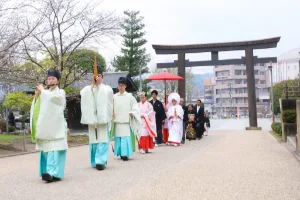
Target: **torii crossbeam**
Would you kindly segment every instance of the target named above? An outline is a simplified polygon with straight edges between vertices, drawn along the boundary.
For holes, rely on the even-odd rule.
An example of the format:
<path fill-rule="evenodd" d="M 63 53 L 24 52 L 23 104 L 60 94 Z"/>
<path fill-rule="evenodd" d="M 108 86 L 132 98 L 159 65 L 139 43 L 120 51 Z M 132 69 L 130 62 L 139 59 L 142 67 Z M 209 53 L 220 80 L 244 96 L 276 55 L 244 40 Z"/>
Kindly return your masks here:
<path fill-rule="evenodd" d="M 280 41 L 280 36 L 275 38 L 271 38 L 259 40 L 248 41 L 234 42 L 218 43 L 204 44 L 182 45 L 152 45 L 155 50 L 156 54 L 178 54 L 178 59 L 171 63 L 158 63 L 156 68 L 173 68 L 178 67 L 178 75 L 185 78 L 185 67 L 212 66 L 242 64 L 246 65 L 247 78 L 248 96 L 249 124 L 251 125 L 246 129 L 261 129 L 257 127 L 257 114 L 256 101 L 255 84 L 254 65 L 257 63 L 264 63 L 277 62 L 277 57 L 259 58 L 253 55 L 253 49 L 261 49 L 276 48 L 279 41 Z M 219 60 L 219 52 L 228 51 L 239 51 L 244 50 L 246 55 L 240 59 L 235 59 Z M 193 61 L 185 60 L 185 53 L 203 53 L 205 52 L 211 52 L 211 60 L 203 61 Z M 181 97 L 185 99 L 185 80 L 179 81 L 178 90 Z"/>

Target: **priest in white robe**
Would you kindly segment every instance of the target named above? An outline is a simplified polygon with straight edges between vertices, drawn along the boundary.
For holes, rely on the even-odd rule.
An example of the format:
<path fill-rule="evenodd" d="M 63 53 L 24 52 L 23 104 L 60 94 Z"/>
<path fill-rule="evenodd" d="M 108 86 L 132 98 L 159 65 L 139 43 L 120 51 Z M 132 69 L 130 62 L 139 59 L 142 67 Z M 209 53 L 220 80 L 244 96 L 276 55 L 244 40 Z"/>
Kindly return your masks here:
<path fill-rule="evenodd" d="M 58 87 L 61 75 L 58 70 L 50 69 L 48 73 L 47 83 L 50 90 L 46 90 L 42 84 L 37 87 L 35 91 L 35 96 L 31 106 L 30 119 L 32 141 L 36 143 L 36 149 L 40 151 L 40 175 L 44 181 L 49 182 L 61 180 L 64 176 L 64 172 L 66 157 L 66 151 L 68 147 L 67 140 L 67 124 L 64 115 L 64 110 L 66 106 L 66 102 L 65 91 Z"/>
<path fill-rule="evenodd" d="M 92 84 L 83 88 L 80 92 L 81 96 L 81 110 L 82 114 L 81 121 L 82 124 L 88 124 L 89 141 L 90 153 L 90 158 L 91 166 L 99 170 L 104 170 L 107 164 L 108 155 L 109 149 L 109 141 L 110 143 L 109 131 L 110 123 L 112 119 L 113 109 L 113 91 L 111 87 L 102 83 L 103 75 L 101 67 L 98 67 L 98 77 L 92 77 Z"/>
<path fill-rule="evenodd" d="M 152 104 L 148 102 L 146 96 L 144 92 L 139 92 L 140 101 L 138 104 L 139 109 L 141 113 L 141 123 L 142 125 L 141 134 L 139 138 L 139 147 L 140 151 L 142 154 L 150 152 L 149 151 L 149 149 L 154 149 L 155 136 L 156 137 L 157 136 L 156 129 L 156 125 L 155 112 L 154 112 Z"/>
<path fill-rule="evenodd" d="M 120 156 L 123 161 L 128 161 L 129 157 L 132 156 L 135 149 L 135 141 L 139 138 L 141 131 L 141 118 L 140 113 L 136 99 L 132 95 L 131 93 L 126 92 L 126 77 L 120 77 L 118 81 L 118 88 L 119 92 L 114 95 L 113 105 L 113 113 L 114 117 L 112 127 L 112 134 L 114 138 L 114 156 Z"/>
<path fill-rule="evenodd" d="M 168 121 L 168 125 L 169 135 L 167 144 L 171 144 L 175 146 L 181 145 L 180 144 L 182 139 L 183 131 L 183 120 L 184 112 L 181 106 L 179 105 L 180 97 L 178 93 L 171 93 L 168 98 L 169 103 L 168 114 L 167 112 Z"/>

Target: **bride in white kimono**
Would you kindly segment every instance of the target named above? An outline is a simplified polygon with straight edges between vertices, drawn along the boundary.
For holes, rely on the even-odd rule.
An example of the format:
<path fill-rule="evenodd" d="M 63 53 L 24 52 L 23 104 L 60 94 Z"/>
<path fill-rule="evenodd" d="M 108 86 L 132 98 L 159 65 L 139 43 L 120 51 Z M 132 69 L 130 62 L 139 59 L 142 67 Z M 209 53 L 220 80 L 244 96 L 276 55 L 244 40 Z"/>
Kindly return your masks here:
<path fill-rule="evenodd" d="M 168 121 L 168 125 L 169 135 L 167 145 L 170 144 L 176 146 L 180 145 L 182 139 L 183 131 L 183 120 L 184 112 L 181 106 L 179 105 L 180 97 L 178 93 L 171 93 L 168 98 L 169 106 L 167 114 Z"/>

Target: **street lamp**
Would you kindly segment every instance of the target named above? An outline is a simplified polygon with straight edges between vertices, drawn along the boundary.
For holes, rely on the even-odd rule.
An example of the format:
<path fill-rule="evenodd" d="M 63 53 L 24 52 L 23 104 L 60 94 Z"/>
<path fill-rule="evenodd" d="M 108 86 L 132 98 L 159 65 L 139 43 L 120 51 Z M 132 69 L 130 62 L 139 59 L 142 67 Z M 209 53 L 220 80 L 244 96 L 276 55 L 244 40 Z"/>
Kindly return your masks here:
<path fill-rule="evenodd" d="M 273 124 L 275 122 L 274 111 L 274 99 L 273 86 L 273 82 L 272 69 L 272 65 L 268 66 L 269 71 L 270 69 L 271 83 L 271 89 L 272 103 L 272 112 Z"/>

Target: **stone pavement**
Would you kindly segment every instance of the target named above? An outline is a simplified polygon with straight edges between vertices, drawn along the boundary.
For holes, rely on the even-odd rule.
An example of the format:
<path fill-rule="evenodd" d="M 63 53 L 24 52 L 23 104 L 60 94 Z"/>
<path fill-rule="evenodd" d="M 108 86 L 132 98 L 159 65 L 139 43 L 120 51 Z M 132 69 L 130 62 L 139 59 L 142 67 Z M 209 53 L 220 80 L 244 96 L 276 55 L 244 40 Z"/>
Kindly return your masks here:
<path fill-rule="evenodd" d="M 300 200 L 300 164 L 287 149 L 281 145 L 266 131 L 210 131 L 209 136 L 199 141 L 187 141 L 185 145 L 178 147 L 163 146 L 156 148 L 154 153 L 143 155 L 136 153 L 131 161 L 124 162 L 117 158 L 113 157 L 111 151 L 108 163 L 108 168 L 104 171 L 97 171 L 89 166 L 88 146 L 77 147 L 68 149 L 65 179 L 60 182 L 47 184 L 42 182 L 38 176 L 38 153 L 0 159 L 0 200 L 33 200 L 37 199 L 74 200 L 81 199 L 150 200 L 163 200 L 168 199 L 177 200 L 212 200 L 230 200 L 234 199 L 241 200 L 279 199 L 294 200 Z"/>

